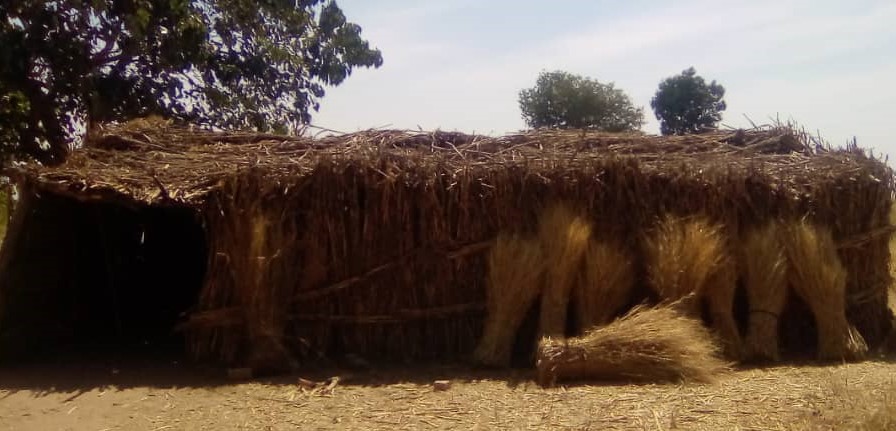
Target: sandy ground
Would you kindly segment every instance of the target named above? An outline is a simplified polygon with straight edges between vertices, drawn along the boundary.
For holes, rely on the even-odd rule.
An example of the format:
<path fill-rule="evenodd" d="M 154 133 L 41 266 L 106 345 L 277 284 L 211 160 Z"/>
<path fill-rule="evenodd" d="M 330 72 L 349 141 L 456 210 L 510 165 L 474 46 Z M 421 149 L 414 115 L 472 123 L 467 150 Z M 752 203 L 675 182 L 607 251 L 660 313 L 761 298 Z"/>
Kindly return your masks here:
<path fill-rule="evenodd" d="M 543 389 L 532 383 L 530 371 L 484 372 L 457 366 L 429 366 L 421 368 L 368 371 L 328 370 L 299 375 L 239 382 L 229 381 L 214 370 L 201 370 L 159 360 L 138 362 L 134 360 L 114 363 L 98 361 L 0 367 L 0 430 L 222 430 L 365 429 L 400 430 L 451 429 L 512 429 L 755 430 L 896 429 L 896 421 L 882 427 L 861 428 L 870 421 L 888 421 L 896 415 L 896 363 L 879 361 L 835 366 L 795 366 L 737 370 L 708 385 L 578 385 Z M 432 382 L 443 379 L 451 380 L 448 390 L 435 390 Z M 325 383 L 321 388 L 299 383 L 299 378 Z"/>

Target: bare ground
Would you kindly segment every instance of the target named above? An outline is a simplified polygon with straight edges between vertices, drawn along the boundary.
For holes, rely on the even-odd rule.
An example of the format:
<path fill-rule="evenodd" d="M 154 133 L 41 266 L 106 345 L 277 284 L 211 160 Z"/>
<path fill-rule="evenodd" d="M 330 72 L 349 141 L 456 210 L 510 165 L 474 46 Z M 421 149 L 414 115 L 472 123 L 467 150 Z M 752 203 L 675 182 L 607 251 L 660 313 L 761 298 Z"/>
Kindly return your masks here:
<path fill-rule="evenodd" d="M 6 366 L 0 369 L 0 430 L 210 430 L 363 429 L 396 430 L 456 429 L 504 429 L 761 430 L 896 429 L 896 363 L 882 361 L 832 366 L 792 366 L 737 370 L 708 385 L 580 385 L 543 389 L 532 383 L 530 371 L 484 372 L 460 366 L 434 366 L 362 372 L 339 370 L 320 371 L 309 374 L 232 383 L 213 371 L 185 367 L 166 361 L 127 361 L 114 364 L 97 362 Z M 434 380 L 450 379 L 451 387 L 441 392 L 433 388 Z M 299 378 L 326 383 L 321 388 L 300 384 Z"/>

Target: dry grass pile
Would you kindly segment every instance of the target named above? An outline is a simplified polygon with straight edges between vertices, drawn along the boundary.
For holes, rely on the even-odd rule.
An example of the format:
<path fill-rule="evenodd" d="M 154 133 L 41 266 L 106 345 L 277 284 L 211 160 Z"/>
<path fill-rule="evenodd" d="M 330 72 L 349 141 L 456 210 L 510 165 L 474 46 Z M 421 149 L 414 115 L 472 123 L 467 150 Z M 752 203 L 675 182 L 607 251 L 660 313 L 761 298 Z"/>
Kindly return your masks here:
<path fill-rule="evenodd" d="M 837 246 L 829 229 L 804 220 L 786 224 L 785 248 L 789 264 L 790 285 L 809 307 L 814 316 L 818 334 L 818 358 L 824 360 L 858 360 L 864 357 L 868 349 L 863 337 L 848 321 L 846 315 L 846 283 L 847 273 L 837 253 Z"/>
<path fill-rule="evenodd" d="M 719 349 L 712 335 L 699 320 L 686 316 L 671 304 L 653 308 L 637 307 L 624 316 L 606 326 L 590 330 L 585 335 L 564 340 L 545 338 L 540 342 L 537 359 L 538 380 L 541 385 L 549 386 L 563 380 L 582 380 L 586 379 L 636 381 L 666 381 L 711 382 L 717 374 L 727 368 L 726 362 L 719 358 Z"/>
<path fill-rule="evenodd" d="M 474 353 L 475 360 L 481 364 L 493 366 L 505 366 L 509 364 L 516 335 L 524 317 L 541 292 L 542 280 L 545 265 L 539 241 L 509 234 L 500 234 L 489 252 L 488 261 L 487 310 L 482 337 Z"/>
<path fill-rule="evenodd" d="M 546 267 L 545 282 L 541 304 L 539 337 L 563 338 L 565 333 L 570 301 L 574 286 L 579 280 L 580 269 L 590 243 L 592 228 L 590 223 L 568 205 L 564 204 L 556 204 L 547 208 L 540 217 L 538 234 Z"/>
<path fill-rule="evenodd" d="M 644 252 L 649 283 L 664 303 L 677 303 L 690 316 L 699 316 L 700 304 L 705 302 L 709 310 L 712 325 L 723 343 L 726 353 L 733 358 L 741 356 L 741 343 L 739 331 L 733 313 L 736 284 L 736 273 L 735 262 L 728 249 L 728 243 L 721 226 L 699 217 L 689 218 L 666 216 L 645 241 Z"/>
<path fill-rule="evenodd" d="M 772 221 L 750 230 L 744 235 L 741 250 L 740 265 L 749 307 L 748 327 L 745 342 L 745 359 L 759 361 L 776 361 L 780 359 L 779 348 L 779 328 L 780 318 L 786 304 L 788 293 L 788 265 L 783 245 L 781 241 L 783 233 L 778 222 Z"/>
<path fill-rule="evenodd" d="M 587 331 L 594 327 L 608 324 L 631 301 L 635 280 L 634 257 L 630 250 L 619 242 L 594 239 L 589 245 L 584 257 L 581 280 L 574 289 L 573 296 L 581 332 Z"/>

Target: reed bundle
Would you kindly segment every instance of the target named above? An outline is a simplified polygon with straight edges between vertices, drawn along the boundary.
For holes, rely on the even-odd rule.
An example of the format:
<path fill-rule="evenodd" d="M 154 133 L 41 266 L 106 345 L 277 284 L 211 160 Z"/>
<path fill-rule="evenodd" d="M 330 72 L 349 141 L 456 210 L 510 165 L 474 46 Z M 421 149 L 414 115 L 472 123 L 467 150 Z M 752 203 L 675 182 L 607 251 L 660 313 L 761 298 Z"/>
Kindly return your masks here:
<path fill-rule="evenodd" d="M 748 327 L 745 343 L 745 358 L 758 361 L 776 361 L 780 359 L 779 348 L 779 330 L 780 318 L 784 310 L 788 295 L 788 264 L 781 240 L 784 233 L 777 222 L 773 221 L 748 231 L 743 239 L 740 261 L 749 308 Z"/>
<path fill-rule="evenodd" d="M 545 266 L 541 246 L 537 240 L 525 238 L 516 235 L 500 234 L 489 252 L 488 261 L 487 310 L 483 334 L 474 353 L 475 360 L 480 364 L 492 366 L 505 366 L 509 364 L 513 345 L 520 325 L 527 312 L 541 292 L 542 282 Z"/>
<path fill-rule="evenodd" d="M 684 312 L 696 317 L 700 315 L 700 304 L 707 303 L 712 325 L 721 339 L 728 355 L 733 358 L 741 356 L 741 339 L 734 316 L 734 297 L 736 289 L 736 273 L 735 262 L 728 249 L 728 242 L 721 225 L 709 221 L 701 217 L 687 218 L 666 216 L 645 242 L 646 263 L 649 282 L 663 302 L 678 304 Z"/>
<path fill-rule="evenodd" d="M 539 337 L 563 338 L 565 334 L 569 305 L 574 286 L 579 281 L 578 275 L 590 242 L 592 229 L 591 224 L 567 205 L 557 204 L 547 208 L 540 217 L 538 235 L 546 267 L 544 287 L 541 305 Z"/>
<path fill-rule="evenodd" d="M 846 315 L 846 285 L 847 273 L 837 253 L 837 247 L 830 230 L 807 221 L 801 220 L 786 224 L 785 248 L 789 264 L 789 272 L 790 284 L 796 293 L 810 308 L 814 316 L 818 334 L 818 358 L 824 360 L 856 360 L 864 358 L 868 348 L 861 334 L 848 321 Z"/>
<path fill-rule="evenodd" d="M 606 326 L 592 329 L 582 336 L 561 340 L 546 338 L 540 341 L 536 366 L 539 384 L 550 387 L 559 381 L 570 380 L 599 380 L 668 382 L 712 382 L 717 374 L 727 369 L 727 363 L 719 358 L 720 350 L 714 338 L 699 320 L 685 315 L 674 305 L 665 305 L 654 308 L 637 307 L 624 316 Z"/>
<path fill-rule="evenodd" d="M 580 332 L 584 333 L 594 327 L 605 325 L 614 319 L 632 299 L 632 293 L 635 283 L 634 257 L 629 249 L 617 241 L 607 241 L 596 239 L 591 241 L 585 253 L 581 280 L 572 293 L 576 305 Z"/>

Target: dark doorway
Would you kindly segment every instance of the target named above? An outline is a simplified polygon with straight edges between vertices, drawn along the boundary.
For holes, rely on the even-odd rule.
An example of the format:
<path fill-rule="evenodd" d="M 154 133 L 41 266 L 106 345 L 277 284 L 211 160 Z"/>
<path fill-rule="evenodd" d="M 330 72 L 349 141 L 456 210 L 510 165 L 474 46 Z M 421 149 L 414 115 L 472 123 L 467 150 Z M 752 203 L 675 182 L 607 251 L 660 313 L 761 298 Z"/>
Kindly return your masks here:
<path fill-rule="evenodd" d="M 182 207 L 131 207 L 108 202 L 81 202 L 49 193 L 30 200 L 21 233 L 13 245 L 6 271 L 0 275 L 0 358 L 54 358 L 63 355 L 184 355 L 183 336 L 173 329 L 196 303 L 205 271 L 207 255 L 204 231 L 194 210 Z"/>

